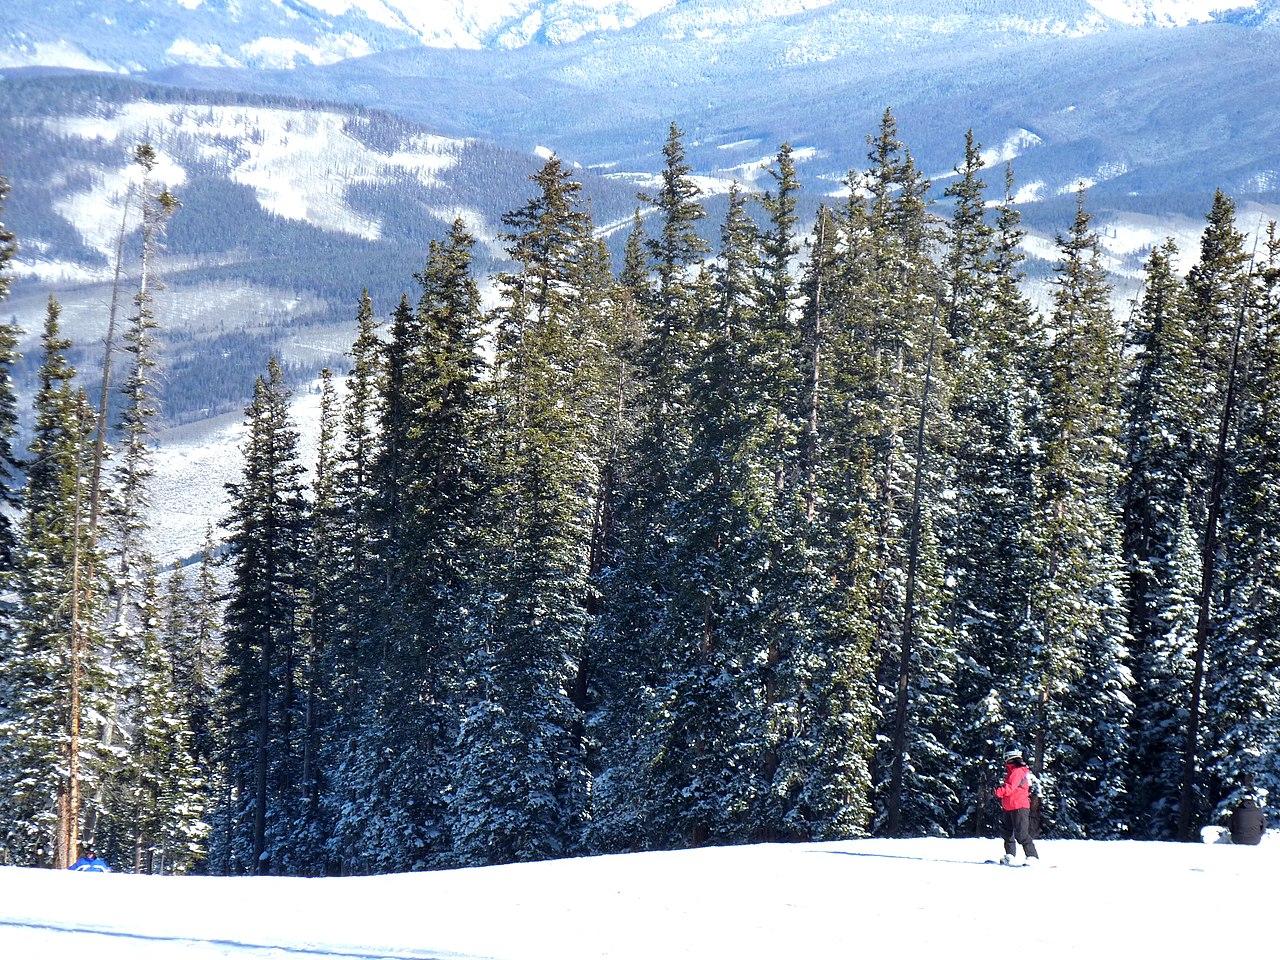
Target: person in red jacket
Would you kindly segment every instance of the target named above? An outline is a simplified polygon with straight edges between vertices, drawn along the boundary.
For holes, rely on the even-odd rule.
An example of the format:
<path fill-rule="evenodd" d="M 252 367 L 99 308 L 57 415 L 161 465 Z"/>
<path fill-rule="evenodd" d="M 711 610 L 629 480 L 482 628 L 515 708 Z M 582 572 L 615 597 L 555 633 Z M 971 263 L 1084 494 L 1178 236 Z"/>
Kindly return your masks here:
<path fill-rule="evenodd" d="M 1005 753 L 1006 777 L 1004 783 L 995 790 L 995 796 L 1000 800 L 1004 814 L 1004 855 L 999 862 L 1006 865 L 1012 863 L 1016 855 L 1018 842 L 1022 845 L 1028 864 L 1039 859 L 1031 831 L 1031 816 L 1032 796 L 1039 793 L 1038 783 L 1023 758 L 1020 749 L 1011 749 Z"/>

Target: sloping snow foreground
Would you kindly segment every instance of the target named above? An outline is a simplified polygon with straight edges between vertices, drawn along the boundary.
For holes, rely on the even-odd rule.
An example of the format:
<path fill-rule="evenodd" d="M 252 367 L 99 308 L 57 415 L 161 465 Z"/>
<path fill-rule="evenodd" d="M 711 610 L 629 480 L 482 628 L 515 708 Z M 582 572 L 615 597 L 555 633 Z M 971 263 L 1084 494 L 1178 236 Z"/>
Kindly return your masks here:
<path fill-rule="evenodd" d="M 597 858 L 384 877 L 330 879 L 145 877 L 0 868 L 0 958 L 93 956 L 97 960 L 204 960 L 208 957 L 491 957 L 502 960 L 659 960 L 764 957 L 791 960 L 900 956 L 992 957 L 1006 952 L 1014 932 L 1020 957 L 1126 956 L 1225 957 L 1270 941 L 1280 841 L 1258 847 L 1042 841 L 1044 863 L 1028 870 L 982 863 L 1001 851 L 997 840 L 875 840 L 825 844 L 751 846 Z"/>
<path fill-rule="evenodd" d="M 98 960 L 213 957 L 488 958 L 507 960 L 626 960 L 895 957 L 987 958 L 1005 953 L 1015 935 L 1017 956 L 1034 957 L 1225 957 L 1272 941 L 1274 881 L 1280 866 L 1280 842 L 1248 847 L 1117 842 L 1042 842 L 1044 865 L 1014 870 L 982 862 L 1001 853 L 998 841 L 922 839 L 744 847 L 606 857 L 423 874 L 341 879 L 227 878 L 166 878 L 0 869 L 0 956 L 10 960 L 91 956 Z"/>

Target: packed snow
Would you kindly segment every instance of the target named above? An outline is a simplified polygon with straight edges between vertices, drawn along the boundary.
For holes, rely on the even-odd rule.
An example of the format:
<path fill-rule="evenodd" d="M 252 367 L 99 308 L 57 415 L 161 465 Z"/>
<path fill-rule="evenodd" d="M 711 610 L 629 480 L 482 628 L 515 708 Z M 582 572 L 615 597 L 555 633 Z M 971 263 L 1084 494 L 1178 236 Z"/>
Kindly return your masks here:
<path fill-rule="evenodd" d="M 998 840 L 872 840 L 825 844 L 767 845 L 628 855 L 422 874 L 322 880 L 277 878 L 172 878 L 0 869 L 0 957 L 94 956 L 96 960 L 180 960 L 252 957 L 457 958 L 503 960 L 705 960 L 724 957 L 817 960 L 880 957 L 988 958 L 1009 951 L 1033 958 L 1263 956 L 1270 938 L 1274 879 L 1280 869 L 1280 842 L 1271 837 L 1261 847 L 1070 841 L 1042 841 L 1042 865 L 1013 869 L 983 862 L 1001 853 Z"/>

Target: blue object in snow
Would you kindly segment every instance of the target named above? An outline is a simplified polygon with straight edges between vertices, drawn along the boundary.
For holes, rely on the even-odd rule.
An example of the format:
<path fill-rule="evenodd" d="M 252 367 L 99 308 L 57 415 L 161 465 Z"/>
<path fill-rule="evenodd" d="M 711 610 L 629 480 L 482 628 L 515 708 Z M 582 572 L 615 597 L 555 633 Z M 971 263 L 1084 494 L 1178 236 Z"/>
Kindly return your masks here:
<path fill-rule="evenodd" d="M 87 855 L 79 858 L 69 869 L 73 871 L 86 872 L 111 872 L 110 868 L 105 860 L 92 855 Z"/>

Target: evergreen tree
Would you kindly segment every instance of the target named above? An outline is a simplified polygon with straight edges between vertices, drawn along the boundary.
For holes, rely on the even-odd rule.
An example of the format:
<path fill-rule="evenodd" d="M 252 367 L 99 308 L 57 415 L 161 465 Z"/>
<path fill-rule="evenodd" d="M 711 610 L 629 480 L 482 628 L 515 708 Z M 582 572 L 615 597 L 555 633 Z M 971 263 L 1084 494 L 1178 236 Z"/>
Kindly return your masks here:
<path fill-rule="evenodd" d="M 757 657 L 769 658 L 761 620 L 760 573 L 769 556 L 763 529 L 775 506 L 778 463 L 763 439 L 775 425 L 755 365 L 766 336 L 760 309 L 760 247 L 757 227 L 747 214 L 741 193 L 732 190 L 716 267 L 702 280 L 687 383 L 690 446 L 675 478 L 684 497 L 673 512 L 675 578 L 663 632 L 657 635 L 666 663 L 666 676 L 643 728 L 651 782 L 649 821 L 651 833 L 663 846 L 743 841 L 752 836 L 752 820 L 763 797 L 761 758 L 765 744 L 766 700 Z"/>
<path fill-rule="evenodd" d="M 42 340 L 42 362 L 39 370 L 22 535 L 23 547 L 17 576 L 18 630 L 11 650 L 4 660 L 3 688 L 8 699 L 0 730 L 4 748 L 7 803 L 2 811 L 4 844 L 13 863 L 65 866 L 78 847 L 82 792 L 94 790 L 105 761 L 92 739 L 81 736 L 80 727 L 89 708 L 105 715 L 107 679 L 100 668 L 101 643 L 88 603 L 88 582 L 83 573 L 92 546 L 87 537 L 87 504 L 83 489 L 88 453 L 86 438 L 89 405 L 74 385 L 75 372 L 65 357 L 71 343 L 61 336 L 59 303 L 50 297 Z"/>
<path fill-rule="evenodd" d="M 1207 758 L 1209 797 L 1217 819 L 1227 816 L 1247 793 L 1261 791 L 1257 797 L 1274 810 L 1280 792 L 1280 638 L 1275 625 L 1280 621 L 1280 235 L 1273 221 L 1266 232 L 1266 262 L 1258 273 L 1256 322 L 1252 330 L 1249 369 L 1241 394 L 1238 432 L 1232 451 L 1233 470 L 1225 514 L 1224 604 L 1212 652 L 1212 668 L 1208 701 L 1213 711 L 1209 725 L 1215 746 Z"/>
<path fill-rule="evenodd" d="M 634 440 L 628 455 L 630 470 L 618 495 L 616 519 L 617 542 L 600 579 L 605 599 L 600 626 L 599 675 L 608 695 L 600 709 L 603 772 L 594 794 L 598 844 L 609 851 L 650 846 L 643 798 L 649 793 L 648 768 L 639 734 L 644 719 L 660 708 L 656 692 L 665 681 L 670 660 L 661 638 L 670 635 L 670 604 L 677 585 L 672 546 L 674 540 L 673 519 L 684 495 L 675 480 L 689 448 L 687 377 L 696 303 L 693 269 L 708 248 L 696 228 L 705 215 L 683 146 L 683 134 L 673 123 L 665 144 L 661 190 L 653 197 L 640 198 L 656 207 L 656 234 L 647 240 L 648 258 L 641 258 L 637 243 L 624 263 L 623 283 L 640 310 L 642 326 L 635 362 L 637 381 Z"/>
<path fill-rule="evenodd" d="M 1032 723 L 1034 768 L 1050 788 L 1046 810 L 1059 833 L 1106 837 L 1125 831 L 1127 799 L 1124 793 L 1130 677 L 1126 661 L 1128 644 L 1119 525 L 1115 510 L 1119 472 L 1118 366 L 1120 354 L 1099 247 L 1080 193 L 1073 227 L 1058 241 L 1061 256 L 1053 289 L 1052 340 L 1047 356 L 1042 440 L 1045 462 L 1035 522 L 1041 539 L 1042 565 L 1033 603 L 1040 629 L 1029 685 L 1038 696 Z"/>
<path fill-rule="evenodd" d="M 279 362 L 273 358 L 255 385 L 254 398 L 246 412 L 248 430 L 242 479 L 227 486 L 231 505 L 228 546 L 233 577 L 224 620 L 226 754 L 224 764 L 230 783 L 230 809 L 224 812 L 228 865 L 233 872 L 271 873 L 289 865 L 290 828 L 295 821 L 301 761 L 299 674 L 302 653 L 300 621 L 306 539 L 306 512 L 297 447 L 298 435 L 289 412 L 289 394 Z"/>
<path fill-rule="evenodd" d="M 471 633 L 467 655 L 470 702 L 462 719 L 453 813 L 455 847 L 464 862 L 495 862 L 565 855 L 580 847 L 589 790 L 581 715 L 570 694 L 589 629 L 591 521 L 600 490 L 600 449 L 609 395 L 604 382 L 604 352 L 588 277 L 596 274 L 600 247 L 591 238 L 590 220 L 580 204 L 581 187 L 554 156 L 533 179 L 539 191 L 524 207 L 507 215 L 509 250 L 519 270 L 503 275 L 494 384 L 495 426 L 493 466 L 495 487 L 489 503 L 491 552 L 486 580 L 493 585 L 492 611 L 483 630 Z"/>
<path fill-rule="evenodd" d="M 948 315 L 953 347 L 953 383 L 955 522 L 949 533 L 950 618 L 956 631 L 957 752 L 961 762 L 960 828 L 983 836 L 992 829 L 994 812 L 989 782 L 1004 749 L 1017 740 L 1012 724 L 1027 717 L 1028 699 L 1015 678 L 1026 675 L 1035 625 L 1029 620 L 1030 588 L 1035 576 L 1035 537 L 1031 508 L 1036 498 L 1036 465 L 1031 433 L 1036 411 L 1034 368 L 1039 343 L 1034 313 L 1021 291 L 1020 217 L 1012 201 L 1012 173 L 1006 169 L 1005 191 L 994 228 L 986 223 L 979 147 L 969 134 L 960 179 L 947 190 L 955 199 L 947 264 L 950 282 Z"/>
<path fill-rule="evenodd" d="M 330 672 L 335 707 L 322 733 L 321 761 L 332 773 L 321 798 L 325 816 L 332 825 L 329 846 L 332 857 L 348 872 L 365 868 L 365 857 L 375 848 L 366 841 L 365 828 L 378 822 L 371 792 L 364 787 L 383 761 L 383 750 L 366 748 L 366 735 L 374 730 L 377 720 L 380 660 L 383 638 L 385 584 L 381 562 L 388 548 L 382 536 L 380 472 L 384 467 L 381 440 L 384 352 L 368 291 L 360 298 L 343 414 L 343 446 L 335 473 L 335 525 L 337 561 L 344 574 L 336 586 L 340 620 L 330 641 Z"/>
<path fill-rule="evenodd" d="M 871 761 L 877 705 L 870 657 L 874 630 L 868 605 L 870 533 L 865 494 L 869 489 L 867 450 L 855 433 L 860 413 L 855 393 L 863 386 L 852 358 L 862 356 L 848 297 L 852 281 L 853 230 L 823 207 L 818 214 L 808 266 L 800 286 L 804 299 L 800 348 L 802 360 L 801 418 L 805 425 L 800 449 L 798 490 L 803 506 L 803 526 L 796 524 L 798 547 L 805 552 L 791 602 L 796 610 L 807 610 L 809 629 L 799 633 L 789 653 L 791 689 L 780 714 L 785 727 L 773 792 L 783 806 L 787 835 L 803 839 L 834 840 L 863 835 L 871 816 Z"/>
<path fill-rule="evenodd" d="M 326 862 L 327 844 L 332 830 L 320 801 L 331 777 L 322 740 L 335 724 L 332 718 L 338 704 L 334 680 L 335 647 L 342 627 L 341 584 L 345 571 L 341 565 L 341 514 L 337 498 L 336 462 L 340 411 L 332 373 L 327 367 L 321 371 L 319 432 L 313 482 L 305 590 L 306 647 L 301 668 L 303 729 L 297 820 L 292 831 L 292 856 L 302 872 L 314 872 Z"/>
<path fill-rule="evenodd" d="M 122 720 L 127 730 L 126 758 L 112 780 L 113 798 L 102 824 L 103 837 L 98 846 L 112 861 L 140 873 L 184 873 L 202 857 L 202 840 L 208 829 L 202 819 L 204 805 L 203 786 L 190 751 L 191 735 L 175 690 L 171 658 L 162 641 L 158 581 L 149 563 L 140 577 L 137 628 L 118 640 L 129 663 L 129 680 L 124 691 L 126 706 Z"/>
<path fill-rule="evenodd" d="M 1152 839 L 1172 839 L 1176 823 L 1176 808 L 1181 779 L 1180 732 L 1186 727 L 1198 576 L 1194 566 L 1196 536 L 1191 524 L 1195 407 L 1194 370 L 1196 361 L 1185 319 L 1185 286 L 1174 270 L 1177 249 L 1171 240 L 1153 252 L 1147 262 L 1143 298 L 1135 314 L 1131 338 L 1132 369 L 1125 398 L 1127 459 L 1124 483 L 1124 543 L 1128 580 L 1127 603 L 1134 675 L 1131 798 L 1135 834 Z"/>

